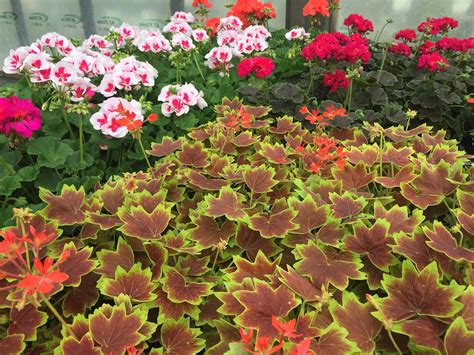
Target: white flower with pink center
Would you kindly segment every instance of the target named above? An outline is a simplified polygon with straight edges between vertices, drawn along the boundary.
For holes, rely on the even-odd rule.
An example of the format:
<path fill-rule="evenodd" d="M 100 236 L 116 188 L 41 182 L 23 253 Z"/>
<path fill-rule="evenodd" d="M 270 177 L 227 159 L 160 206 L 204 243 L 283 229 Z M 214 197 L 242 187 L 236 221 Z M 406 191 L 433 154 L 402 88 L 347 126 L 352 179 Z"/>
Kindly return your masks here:
<path fill-rule="evenodd" d="M 8 74 L 15 74 L 20 72 L 23 67 L 24 61 L 28 54 L 29 47 L 25 46 L 24 47 L 20 47 L 14 50 L 10 50 L 9 56 L 4 59 L 3 71 Z"/>
<path fill-rule="evenodd" d="M 292 40 L 298 40 L 303 39 L 310 36 L 309 35 L 308 32 L 307 34 L 304 28 L 295 28 L 286 33 L 285 36 L 286 39 L 291 41 Z"/>
<path fill-rule="evenodd" d="M 51 81 L 55 84 L 59 86 L 72 83 L 78 79 L 78 73 L 76 69 L 72 64 L 65 61 L 60 61 L 53 66 L 51 74 Z"/>
<path fill-rule="evenodd" d="M 115 85 L 114 78 L 112 74 L 106 74 L 103 78 L 98 88 L 98 92 L 104 96 L 105 97 L 111 97 L 115 95 L 117 93 Z"/>
<path fill-rule="evenodd" d="M 96 89 L 90 82 L 90 78 L 79 78 L 79 79 L 72 83 L 72 84 L 69 89 L 69 93 L 71 97 L 71 101 L 76 102 L 82 102 L 86 96 L 87 96 L 94 92 Z"/>
<path fill-rule="evenodd" d="M 162 107 L 162 114 L 169 117 L 174 113 L 177 116 L 181 116 L 189 112 L 191 106 L 197 106 L 201 109 L 207 106 L 207 104 L 203 97 L 204 97 L 204 93 L 199 91 L 191 84 L 187 83 L 183 85 L 168 85 L 163 87 L 158 98 L 159 101 L 163 102 Z"/>
<path fill-rule="evenodd" d="M 231 46 L 235 45 L 240 38 L 240 33 L 234 30 L 222 30 L 224 31 L 219 31 L 217 34 L 217 42 L 219 46 L 223 46 L 226 45 Z"/>
<path fill-rule="evenodd" d="M 50 55 L 46 53 L 42 52 L 43 53 L 34 54 L 30 54 L 25 58 L 24 63 L 24 68 L 30 72 L 45 70 L 51 67 L 52 60 Z"/>
<path fill-rule="evenodd" d="M 173 34 L 172 43 L 174 46 L 178 46 L 182 49 L 186 51 L 188 51 L 195 48 L 192 38 L 184 34 L 179 33 L 174 35 Z"/>
<path fill-rule="evenodd" d="M 192 35 L 195 41 L 198 42 L 203 42 L 209 40 L 209 37 L 205 29 L 197 29 L 193 31 Z"/>
<path fill-rule="evenodd" d="M 178 23 L 174 22 L 170 22 L 172 23 L 168 23 L 163 29 L 163 33 L 171 33 L 174 35 L 180 33 L 188 35 L 192 35 L 193 30 L 191 26 L 186 22 Z"/>
<path fill-rule="evenodd" d="M 242 29 L 243 25 L 242 21 L 237 17 L 233 16 L 229 16 L 229 17 L 222 18 L 220 19 L 220 23 L 218 27 L 218 31 L 225 30 L 234 30 L 239 31 Z"/>
<path fill-rule="evenodd" d="M 116 138 L 121 138 L 127 135 L 129 131 L 128 126 L 129 123 L 139 121 L 143 122 L 144 120 L 141 104 L 135 100 L 128 101 L 122 98 L 113 97 L 108 99 L 99 105 L 101 110 L 91 116 L 90 121 L 95 130 L 99 130 L 104 134 Z"/>
<path fill-rule="evenodd" d="M 176 12 L 170 17 L 170 21 L 176 23 L 183 23 L 181 22 L 191 23 L 195 21 L 195 20 L 194 16 L 190 13 L 179 11 L 177 12 Z"/>

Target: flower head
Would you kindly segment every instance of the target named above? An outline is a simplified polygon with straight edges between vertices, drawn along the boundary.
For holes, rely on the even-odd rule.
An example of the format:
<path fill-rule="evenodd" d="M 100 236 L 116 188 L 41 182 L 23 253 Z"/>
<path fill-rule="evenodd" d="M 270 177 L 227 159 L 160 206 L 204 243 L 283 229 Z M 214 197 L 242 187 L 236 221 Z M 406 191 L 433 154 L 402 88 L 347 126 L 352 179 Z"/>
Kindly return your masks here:
<path fill-rule="evenodd" d="M 316 16 L 317 14 L 321 14 L 322 16 L 326 16 L 326 17 L 330 15 L 329 10 L 329 5 L 328 0 L 309 0 L 303 9 L 303 16 Z"/>
<path fill-rule="evenodd" d="M 253 58 L 247 58 L 243 60 L 239 63 L 237 67 L 238 75 L 241 77 L 246 77 L 254 73 L 256 77 L 261 79 L 266 77 L 270 75 L 273 71 L 275 67 L 275 65 L 272 59 L 264 57 L 257 57 Z"/>
<path fill-rule="evenodd" d="M 60 261 L 53 265 L 53 260 L 47 256 L 42 263 L 37 257 L 34 262 L 34 271 L 27 273 L 25 277 L 19 282 L 17 286 L 25 290 L 27 294 L 32 295 L 30 294 L 38 293 L 45 294 L 49 292 L 56 286 L 66 281 L 69 277 L 67 274 L 58 270 L 54 270 Z"/>
<path fill-rule="evenodd" d="M 346 26 L 350 27 L 354 30 L 361 33 L 372 32 L 374 31 L 373 23 L 369 20 L 358 14 L 351 14 L 344 20 L 343 24 Z"/>
<path fill-rule="evenodd" d="M 209 1 L 210 0 L 193 0 L 192 6 L 195 7 L 203 6 L 209 9 L 210 8 L 214 7 L 213 6 Z"/>
<path fill-rule="evenodd" d="M 21 99 L 15 96 L 7 98 L 0 98 L 0 133 L 4 133 L 8 135 L 13 133 L 25 138 L 28 138 L 32 136 L 33 132 L 39 130 L 42 122 L 40 110 L 28 99 Z"/>

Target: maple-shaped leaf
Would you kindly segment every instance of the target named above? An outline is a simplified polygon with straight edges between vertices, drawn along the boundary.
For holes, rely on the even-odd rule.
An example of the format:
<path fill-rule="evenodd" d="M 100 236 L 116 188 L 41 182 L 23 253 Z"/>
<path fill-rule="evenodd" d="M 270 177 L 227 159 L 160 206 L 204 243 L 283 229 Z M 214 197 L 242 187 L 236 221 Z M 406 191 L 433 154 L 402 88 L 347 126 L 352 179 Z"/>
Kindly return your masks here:
<path fill-rule="evenodd" d="M 83 186 L 78 190 L 73 186 L 64 185 L 59 196 L 56 196 L 49 191 L 44 189 L 40 189 L 40 197 L 47 205 L 45 209 L 42 212 L 47 219 L 56 221 L 61 225 L 71 225 L 83 223 L 85 220 L 86 216 L 82 208 L 84 204 L 85 196 L 85 192 Z"/>
<path fill-rule="evenodd" d="M 262 251 L 266 256 L 271 257 L 279 253 L 282 249 L 276 245 L 275 240 L 261 237 L 260 233 L 251 229 L 244 223 L 239 223 L 235 240 L 237 245 L 244 251 L 249 259 L 254 260 L 259 251 Z"/>
<path fill-rule="evenodd" d="M 60 345 L 60 350 L 62 355 L 75 355 L 79 354 L 96 355 L 100 355 L 101 353 L 100 348 L 95 346 L 92 336 L 88 333 L 82 337 L 79 342 L 75 337 L 69 336 L 62 339 Z"/>
<path fill-rule="evenodd" d="M 317 341 L 313 341 L 311 347 L 315 354 L 322 355 L 335 355 L 358 354 L 360 353 L 360 349 L 358 348 L 356 343 L 348 339 L 348 331 L 340 326 L 336 323 L 334 323 L 329 326 L 321 331 L 321 335 Z"/>
<path fill-rule="evenodd" d="M 276 164 L 289 164 L 292 160 L 289 158 L 284 146 L 278 143 L 273 145 L 266 143 L 262 143 L 260 149 L 258 153 L 265 158 L 270 162 Z"/>
<path fill-rule="evenodd" d="M 393 142 L 397 143 L 405 141 L 408 139 L 424 133 L 429 133 L 431 129 L 426 124 L 422 124 L 413 129 L 409 130 L 405 130 L 404 126 L 391 127 L 385 130 L 385 133 Z"/>
<path fill-rule="evenodd" d="M 342 196 L 335 193 L 330 193 L 329 197 L 332 203 L 333 216 L 336 218 L 345 218 L 357 215 L 359 213 L 360 213 L 367 204 L 367 201 L 361 196 L 358 197 L 352 193 L 346 191 Z"/>
<path fill-rule="evenodd" d="M 383 176 L 375 177 L 375 181 L 385 187 L 390 189 L 400 187 L 401 183 L 407 183 L 415 179 L 417 175 L 413 173 L 413 164 L 409 164 L 401 169 L 396 173 L 394 177 Z"/>
<path fill-rule="evenodd" d="M 201 174 L 194 170 L 192 170 L 187 175 L 188 179 L 188 183 L 200 189 L 208 191 L 219 191 L 223 187 L 229 185 L 228 181 L 221 179 L 210 179 Z"/>
<path fill-rule="evenodd" d="M 87 308 L 89 308 L 94 305 L 97 301 L 99 297 L 99 293 L 97 287 L 97 283 L 99 276 L 93 273 L 90 273 L 82 277 L 80 286 L 71 288 L 66 295 L 62 304 L 63 314 L 67 317 L 71 315 L 84 314 Z"/>
<path fill-rule="evenodd" d="M 138 344 L 147 338 L 138 331 L 146 324 L 147 312 L 141 309 L 137 308 L 127 311 L 126 306 L 124 303 L 114 306 L 106 304 L 95 310 L 93 314 L 89 316 L 89 326 L 91 334 L 95 341 L 100 345 L 100 349 L 102 353 L 116 355 L 123 354 L 125 347 Z"/>
<path fill-rule="evenodd" d="M 390 142 L 386 146 L 382 155 L 383 162 L 393 164 L 397 166 L 403 167 L 411 162 L 410 158 L 415 152 L 412 147 L 404 147 L 398 148 L 394 147 Z"/>
<path fill-rule="evenodd" d="M 368 259 L 377 267 L 384 271 L 388 271 L 388 267 L 396 262 L 396 258 L 392 255 L 390 246 L 389 245 L 393 243 L 393 238 L 389 237 L 388 232 L 390 227 L 390 223 L 382 219 L 377 219 L 375 223 L 369 228 L 364 223 L 359 222 L 354 225 L 354 235 L 348 236 L 344 241 L 345 250 L 348 250 L 361 255 L 367 255 Z"/>
<path fill-rule="evenodd" d="M 474 193 L 458 189 L 456 192 L 456 196 L 458 200 L 461 210 L 467 214 L 470 215 L 474 214 Z"/>
<path fill-rule="evenodd" d="M 98 286 L 102 294 L 111 297 L 116 297 L 122 294 L 129 296 L 132 301 L 139 302 L 149 302 L 156 298 L 156 295 L 152 293 L 156 287 L 156 284 L 152 283 L 152 271 L 148 268 L 143 269 L 141 263 L 135 263 L 129 271 L 124 270 L 122 267 L 118 266 L 115 272 L 114 278 L 109 278 L 103 277 L 98 281 Z"/>
<path fill-rule="evenodd" d="M 445 196 L 449 195 L 456 187 L 456 186 L 448 180 L 450 173 L 449 165 L 443 161 L 438 164 L 433 166 L 426 163 L 422 164 L 420 175 L 410 182 L 408 183 L 403 183 L 400 185 L 402 195 L 408 200 L 421 209 L 425 209 L 429 206 L 434 206 L 442 202 Z"/>
<path fill-rule="evenodd" d="M 245 290 L 232 292 L 235 297 L 243 306 L 245 310 L 235 318 L 236 323 L 243 327 L 257 329 L 260 337 L 268 336 L 271 338 L 275 337 L 279 334 L 272 324 L 272 317 L 286 317 L 290 311 L 296 307 L 299 303 L 292 292 L 285 285 L 280 285 L 277 289 L 273 289 L 265 282 L 259 280 L 255 280 L 255 290 Z"/>
<path fill-rule="evenodd" d="M 114 251 L 106 249 L 103 249 L 97 252 L 97 258 L 99 262 L 99 266 L 94 271 L 94 272 L 105 276 L 109 278 L 113 278 L 115 274 L 115 271 L 118 266 L 122 267 L 126 271 L 130 270 L 134 263 L 134 254 L 132 249 L 130 245 L 121 238 L 118 238 L 117 249 Z"/>
<path fill-rule="evenodd" d="M 208 153 L 205 149 L 203 144 L 200 142 L 196 142 L 192 143 L 184 143 L 181 148 L 181 150 L 178 154 L 178 159 L 180 164 L 190 166 L 197 168 L 204 168 L 209 164 L 208 159 Z"/>
<path fill-rule="evenodd" d="M 123 181 L 113 182 L 115 183 L 109 182 L 104 185 L 103 188 L 97 191 L 97 195 L 102 203 L 104 208 L 111 214 L 115 214 L 122 205 L 124 201 L 125 197 L 125 187 Z"/>
<path fill-rule="evenodd" d="M 246 185 L 248 186 L 252 193 L 267 193 L 271 191 L 273 186 L 278 182 L 274 180 L 275 174 L 275 169 L 261 165 L 257 167 L 253 167 L 247 166 L 243 169 L 243 178 Z"/>
<path fill-rule="evenodd" d="M 335 300 L 332 300 L 329 306 L 329 310 L 335 321 L 348 331 L 348 339 L 356 342 L 361 351 L 368 354 L 372 354 L 375 349 L 375 342 L 374 340 L 378 335 L 382 327 L 382 323 L 370 314 L 375 311 L 375 307 L 369 303 L 361 303 L 357 298 L 355 294 L 347 291 L 343 291 L 342 298 L 342 304 L 337 303 Z"/>
<path fill-rule="evenodd" d="M 451 355 L 461 355 L 465 354 L 469 355 L 474 352 L 474 332 L 467 329 L 464 319 L 461 317 L 457 317 L 451 324 L 446 333 L 444 341 L 444 347 L 446 354 Z"/>
<path fill-rule="evenodd" d="M 315 286 L 306 278 L 302 276 L 295 270 L 291 266 L 287 266 L 288 272 L 278 266 L 278 272 L 281 277 L 279 279 L 281 282 L 307 302 L 318 301 L 321 295 L 321 290 Z"/>
<path fill-rule="evenodd" d="M 377 145 L 373 144 L 374 145 L 363 145 L 359 147 L 351 147 L 347 152 L 346 158 L 350 163 L 354 164 L 358 164 L 359 162 L 363 162 L 365 166 L 370 167 L 380 160 L 379 155 L 380 157 L 380 149 Z"/>
<path fill-rule="evenodd" d="M 208 355 L 221 355 L 228 351 L 230 343 L 237 342 L 241 339 L 238 328 L 227 322 L 221 319 L 214 322 L 216 328 L 218 332 L 220 341 L 207 350 Z"/>
<path fill-rule="evenodd" d="M 149 243 L 145 243 L 144 246 L 147 255 L 152 264 L 151 270 L 152 272 L 152 280 L 155 281 L 161 278 L 162 270 L 163 267 L 167 261 L 168 257 L 168 250 L 159 242 L 153 242 Z M 130 269 L 126 269 L 127 271 Z"/>
<path fill-rule="evenodd" d="M 474 251 L 463 247 L 458 245 L 458 242 L 446 228 L 443 224 L 435 220 L 433 223 L 433 230 L 432 230 L 426 226 L 423 227 L 423 231 L 429 240 L 427 243 L 431 248 L 446 255 L 450 258 L 457 261 L 464 260 L 473 264 L 474 260 Z"/>
<path fill-rule="evenodd" d="M 128 210 L 124 208 L 120 208 L 118 213 L 119 217 L 124 223 L 119 229 L 120 231 L 129 236 L 141 239 L 152 240 L 161 238 L 161 234 L 168 226 L 171 216 L 170 210 L 162 205 L 159 205 L 149 214 L 142 206 L 132 207 Z"/>
<path fill-rule="evenodd" d="M 474 286 L 471 285 L 467 287 L 467 288 L 463 294 L 460 299 L 460 301 L 464 306 L 459 315 L 461 315 L 465 321 L 468 329 L 470 330 L 474 330 Z"/>
<path fill-rule="evenodd" d="M 236 231 L 236 226 L 234 222 L 227 220 L 224 223 L 220 224 L 213 218 L 208 217 L 204 215 L 199 214 L 196 216 L 191 216 L 191 218 L 196 227 L 189 230 L 189 236 L 198 243 L 199 246 L 203 248 L 210 248 L 215 246 L 222 241 L 228 241 L 231 236 L 235 235 Z"/>
<path fill-rule="evenodd" d="M 164 266 L 164 275 L 163 290 L 167 293 L 170 300 L 177 303 L 183 302 L 187 302 L 191 304 L 199 305 L 201 302 L 203 297 L 210 295 L 213 284 L 208 282 L 201 282 L 187 281 L 186 279 L 179 271 L 172 267 Z"/>
<path fill-rule="evenodd" d="M 158 157 L 163 157 L 168 155 L 181 148 L 182 142 L 183 141 L 179 140 L 174 141 L 172 138 L 168 137 L 163 137 L 162 142 L 160 143 L 152 143 L 151 146 L 151 150 L 147 151 L 150 155 Z"/>
<path fill-rule="evenodd" d="M 47 314 L 38 310 L 32 305 L 28 303 L 23 309 L 19 310 L 15 307 L 11 308 L 10 315 L 10 321 L 8 327 L 8 335 L 23 334 L 25 341 L 37 341 L 37 329 L 43 325 L 47 322 L 48 318 Z"/>
<path fill-rule="evenodd" d="M 376 173 L 374 172 L 367 172 L 366 166 L 363 162 L 359 162 L 354 166 L 347 165 L 343 170 L 336 167 L 332 168 L 333 175 L 336 179 L 341 180 L 343 185 L 344 190 L 350 191 L 351 190 L 358 190 L 361 188 L 366 186 L 374 180 Z"/>
<path fill-rule="evenodd" d="M 424 221 L 425 217 L 422 211 L 417 209 L 414 209 L 410 218 L 408 215 L 408 209 L 406 206 L 402 207 L 395 205 L 389 210 L 386 210 L 380 201 L 375 201 L 374 206 L 374 215 L 376 219 L 386 219 L 389 223 L 389 228 L 388 232 L 391 234 L 402 232 L 410 234 Z"/>
<path fill-rule="evenodd" d="M 190 328 L 189 319 L 183 318 L 178 320 L 167 320 L 163 325 L 161 329 L 161 343 L 165 350 L 162 354 L 171 355 L 177 354 L 184 355 L 194 355 L 199 353 L 205 346 L 205 340 L 198 337 L 203 333 L 197 328 Z"/>
<path fill-rule="evenodd" d="M 433 349 L 442 350 L 442 343 L 440 336 L 445 332 L 446 328 L 445 324 L 431 317 L 421 317 L 416 319 L 403 321 L 394 325 L 393 331 L 399 333 L 409 336 L 412 343 Z"/>
<path fill-rule="evenodd" d="M 295 264 L 295 268 L 301 273 L 310 277 L 314 285 L 320 288 L 324 285 L 331 284 L 341 290 L 345 289 L 348 285 L 350 279 L 363 279 L 365 275 L 359 270 L 363 266 L 359 257 L 349 252 L 337 252 L 336 248 L 328 247 L 321 248 L 314 241 L 310 241 L 305 245 L 298 244 L 293 252 L 299 261 Z"/>
<path fill-rule="evenodd" d="M 441 145 L 437 144 L 433 149 L 431 158 L 429 160 L 430 163 L 435 164 L 439 163 L 442 160 L 450 164 L 454 164 L 459 158 L 463 156 L 463 152 L 459 151 L 456 147 L 450 147 L 447 145 Z"/>
<path fill-rule="evenodd" d="M 0 354 L 11 355 L 19 355 L 24 353 L 25 346 L 26 346 L 24 342 L 24 335 L 20 334 L 16 334 L 12 335 L 9 335 L 5 336 L 1 339 L 0 340 Z"/>
<path fill-rule="evenodd" d="M 168 297 L 167 293 L 159 288 L 155 290 L 157 297 L 154 302 L 159 308 L 157 323 L 162 324 L 169 319 L 173 319 L 177 320 L 182 319 L 185 315 L 189 315 L 194 319 L 199 319 L 199 310 L 198 306 L 185 302 L 177 303 L 171 301 Z"/>
<path fill-rule="evenodd" d="M 243 131 L 245 132 L 242 132 L 233 139 L 232 143 L 238 147 L 247 147 L 252 145 L 257 142 L 257 139 L 253 137 L 252 132 L 248 131 Z"/>
<path fill-rule="evenodd" d="M 403 255 L 414 262 L 418 269 L 422 269 L 428 265 L 433 261 L 436 260 L 441 270 L 446 273 L 453 275 L 455 270 L 453 264 L 453 260 L 449 259 L 445 254 L 437 252 L 427 245 L 428 240 L 421 228 L 417 228 L 412 237 L 411 237 L 403 233 L 394 234 L 394 237 L 396 244 L 392 247 L 394 252 Z"/>
<path fill-rule="evenodd" d="M 309 233 L 313 230 L 323 225 L 327 222 L 329 213 L 330 211 L 329 206 L 325 205 L 318 207 L 316 203 L 311 195 L 307 195 L 302 202 L 301 201 L 293 197 L 288 200 L 289 204 L 291 208 L 298 212 L 293 221 L 295 223 L 299 226 L 296 230 L 292 231 L 292 233 L 299 234 L 305 234 Z"/>
<path fill-rule="evenodd" d="M 234 256 L 233 260 L 236 267 L 235 271 L 227 275 L 230 281 L 241 283 L 243 279 L 247 277 L 259 279 L 264 281 L 266 275 L 273 275 L 282 257 L 280 257 L 271 262 L 266 256 L 263 252 L 259 251 L 256 257 L 254 263 L 248 260 L 239 256 Z"/>
<path fill-rule="evenodd" d="M 73 242 L 69 242 L 71 243 L 66 244 L 63 251 L 69 254 L 66 260 L 59 264 L 59 270 L 65 273 L 69 276 L 67 280 L 62 284 L 65 286 L 78 286 L 81 281 L 81 277 L 91 272 L 97 266 L 97 261 L 93 260 L 89 260 L 93 249 L 92 247 L 84 247 L 79 252 Z"/>
<path fill-rule="evenodd" d="M 315 235 L 316 239 L 321 241 L 325 244 L 334 246 L 338 246 L 340 241 L 344 235 L 345 231 L 343 227 L 341 227 L 341 219 L 332 219 L 321 227 Z"/>
<path fill-rule="evenodd" d="M 249 227 L 254 230 L 258 231 L 263 238 L 274 238 L 272 237 L 283 238 L 290 232 L 298 228 L 298 224 L 292 223 L 297 214 L 297 212 L 290 208 L 280 209 L 276 203 L 272 209 L 272 211 L 268 214 L 259 213 L 255 214 L 249 218 Z"/>
<path fill-rule="evenodd" d="M 272 127 L 268 128 L 269 132 L 277 134 L 281 134 L 281 135 L 293 132 L 298 126 L 298 123 L 294 123 L 293 121 L 293 117 L 287 116 L 283 116 L 285 117 L 278 118 L 276 121 L 277 124 L 276 127 Z"/>
<path fill-rule="evenodd" d="M 187 276 L 201 276 L 210 270 L 207 266 L 209 264 L 210 256 L 199 258 L 193 255 L 187 255 L 179 258 L 176 267 L 181 273 Z"/>
<path fill-rule="evenodd" d="M 225 215 L 228 219 L 233 220 L 238 220 L 243 218 L 247 215 L 244 210 L 245 206 L 244 207 L 243 201 L 245 200 L 244 196 L 236 192 L 230 187 L 226 186 L 221 189 L 217 198 L 213 196 L 207 195 L 205 198 L 208 206 L 207 210 L 207 214 L 211 217 L 220 217 Z"/>
<path fill-rule="evenodd" d="M 410 261 L 405 260 L 402 265 L 402 278 L 397 278 L 388 274 L 384 274 L 384 278 L 382 284 L 388 295 L 387 297 L 379 300 L 379 309 L 385 319 L 389 319 L 395 321 L 405 320 L 417 315 L 423 315 L 444 318 L 452 317 L 462 308 L 462 304 L 454 300 L 464 292 L 464 287 L 458 285 L 454 282 L 448 286 L 441 285 L 439 281 L 439 276 L 437 266 L 435 262 L 431 263 L 419 272 Z"/>

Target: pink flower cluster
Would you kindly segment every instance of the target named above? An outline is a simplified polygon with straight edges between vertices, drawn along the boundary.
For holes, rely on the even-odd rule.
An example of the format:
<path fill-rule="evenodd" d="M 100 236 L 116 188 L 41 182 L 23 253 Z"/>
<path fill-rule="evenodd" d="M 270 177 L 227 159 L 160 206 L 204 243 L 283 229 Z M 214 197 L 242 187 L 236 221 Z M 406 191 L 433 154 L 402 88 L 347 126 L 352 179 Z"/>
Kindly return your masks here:
<path fill-rule="evenodd" d="M 428 17 L 425 22 L 419 23 L 418 30 L 427 34 L 433 35 L 437 35 L 441 32 L 446 32 L 457 27 L 459 22 L 452 18 L 448 17 L 436 18 L 432 18 Z"/>
<path fill-rule="evenodd" d="M 118 90 L 130 91 L 135 88 L 139 88 L 142 86 L 153 87 L 155 84 L 155 79 L 159 73 L 157 71 L 153 66 L 146 62 L 138 61 L 135 57 L 131 56 L 123 59 L 104 75 L 97 90 L 105 97 L 110 97 L 116 94 Z"/>
<path fill-rule="evenodd" d="M 122 98 L 113 97 L 106 100 L 100 104 L 100 110 L 91 116 L 90 121 L 95 130 L 100 130 L 105 135 L 117 138 L 121 138 L 128 135 L 130 123 L 133 123 L 139 127 L 144 120 L 141 104 L 135 100 L 128 101 Z"/>
<path fill-rule="evenodd" d="M 7 98 L 0 98 L 0 133 L 3 133 L 7 135 L 15 134 L 22 137 L 27 138 L 31 137 L 33 133 L 41 128 L 41 123 L 42 123 L 40 110 L 28 99 L 21 99 L 15 96 L 12 96 Z"/>
<path fill-rule="evenodd" d="M 295 28 L 286 33 L 285 36 L 286 39 L 291 41 L 292 40 L 300 40 L 309 37 L 309 33 L 306 33 L 305 29 L 301 27 L 302 28 Z"/>
<path fill-rule="evenodd" d="M 265 51 L 268 47 L 267 39 L 272 36 L 269 31 L 263 26 L 259 25 L 254 25 L 244 28 L 242 22 L 238 17 L 230 16 L 225 18 L 220 19 L 220 23 L 217 32 L 217 41 L 218 47 L 214 47 L 205 57 L 207 60 L 205 64 L 212 69 L 217 69 L 221 71 L 222 75 L 232 67 L 231 60 L 235 57 L 240 57 L 245 54 L 248 55 L 256 51 Z"/>
<path fill-rule="evenodd" d="M 171 42 L 173 47 L 178 47 L 185 51 L 189 51 L 197 47 L 194 42 L 202 42 L 207 41 L 209 37 L 204 29 L 200 28 L 196 29 L 193 29 L 190 24 L 194 22 L 195 20 L 194 16 L 190 13 L 182 12 L 177 12 L 170 18 L 170 22 L 163 28 L 163 32 L 172 34 L 172 38 Z"/>
<path fill-rule="evenodd" d="M 351 14 L 344 20 L 343 24 L 348 27 L 349 27 L 354 31 L 361 33 L 372 32 L 374 31 L 373 23 L 369 20 L 358 14 Z"/>
<path fill-rule="evenodd" d="M 432 72 L 435 71 L 445 71 L 446 69 L 449 65 L 447 60 L 438 53 L 440 52 L 434 52 L 432 53 L 422 54 L 419 58 L 417 66 L 417 68 L 422 69 L 427 69 Z"/>
<path fill-rule="evenodd" d="M 273 71 L 276 66 L 271 58 L 263 57 L 255 57 L 253 58 L 248 58 L 244 59 L 238 64 L 237 69 L 238 75 L 241 77 L 245 77 L 250 76 L 253 72 L 256 77 L 261 79 L 266 77 L 270 75 Z"/>
<path fill-rule="evenodd" d="M 371 57 L 368 44 L 368 40 L 359 33 L 355 33 L 349 36 L 346 35 L 339 32 L 335 32 L 331 33 L 324 33 L 319 35 L 309 44 L 302 49 L 302 56 L 304 59 L 309 61 L 318 58 L 324 60 L 333 60 L 339 62 L 344 61 L 350 63 L 354 63 L 360 60 L 363 62 L 367 62 Z"/>
<path fill-rule="evenodd" d="M 345 73 L 345 72 L 339 69 L 337 69 L 333 72 L 326 72 L 323 79 L 323 85 L 330 87 L 330 92 L 336 92 L 340 88 L 347 88 L 350 84 L 350 82 Z"/>
<path fill-rule="evenodd" d="M 395 34 L 395 39 L 398 40 L 402 39 L 404 41 L 409 42 L 413 42 L 417 37 L 416 31 L 412 29 L 403 29 L 405 30 L 401 30 Z"/>
<path fill-rule="evenodd" d="M 189 112 L 191 106 L 197 106 L 202 109 L 208 106 L 204 98 L 204 93 L 196 89 L 193 84 L 186 84 L 182 85 L 168 85 L 163 87 L 158 98 L 159 101 L 163 102 L 162 109 L 163 115 L 170 117 L 174 112 L 177 116 L 181 116 Z"/>

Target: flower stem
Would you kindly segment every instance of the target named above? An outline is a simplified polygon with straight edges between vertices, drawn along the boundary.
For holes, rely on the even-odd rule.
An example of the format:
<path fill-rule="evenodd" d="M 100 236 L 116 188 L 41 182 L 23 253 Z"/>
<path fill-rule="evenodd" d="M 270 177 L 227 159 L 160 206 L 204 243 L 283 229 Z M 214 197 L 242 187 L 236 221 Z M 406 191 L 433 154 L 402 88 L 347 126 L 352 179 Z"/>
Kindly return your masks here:
<path fill-rule="evenodd" d="M 75 140 L 75 137 L 68 119 L 67 113 L 65 109 L 62 109 L 62 116 L 65 123 L 68 129 L 71 140 Z"/>
<path fill-rule="evenodd" d="M 83 120 L 83 116 L 81 115 L 79 115 L 79 139 L 80 155 L 81 171 L 82 173 L 82 167 L 84 160 L 84 139 Z"/>
<path fill-rule="evenodd" d="M 381 64 L 377 77 L 377 84 L 380 80 L 380 78 L 383 70 L 387 55 L 387 51 L 388 52 L 386 48 L 383 48 L 383 55 Z"/>
<path fill-rule="evenodd" d="M 351 108 L 352 98 L 353 84 L 353 80 L 351 77 L 347 95 L 346 102 L 346 106 L 347 112 L 350 112 Z"/>
<path fill-rule="evenodd" d="M 26 240 L 25 241 L 24 243 L 25 249 L 26 262 L 28 271 L 30 271 L 30 261 L 28 244 Z M 20 218 L 18 218 L 18 224 L 20 225 L 22 233 L 23 238 L 24 237 L 26 236 L 26 232 L 23 220 Z"/>
<path fill-rule="evenodd" d="M 64 327 L 67 333 L 77 340 L 78 340 L 75 335 L 71 330 L 69 325 L 59 313 L 54 306 L 42 293 L 39 294 L 42 300 L 47 306 L 51 311 L 53 314 L 60 322 Z"/>
<path fill-rule="evenodd" d="M 403 353 L 400 349 L 393 336 L 391 332 L 391 330 L 387 329 L 387 332 L 390 339 L 396 350 L 399 355 L 402 355 Z"/>
<path fill-rule="evenodd" d="M 192 55 L 197 68 L 200 74 L 200 75 L 205 82 L 206 80 L 202 72 L 198 61 L 194 52 L 193 51 Z"/>
<path fill-rule="evenodd" d="M 152 167 L 148 157 L 148 155 L 145 150 L 141 139 L 141 136 L 138 136 L 137 139 L 138 142 L 144 157 L 146 161 L 149 168 L 151 169 Z"/>

